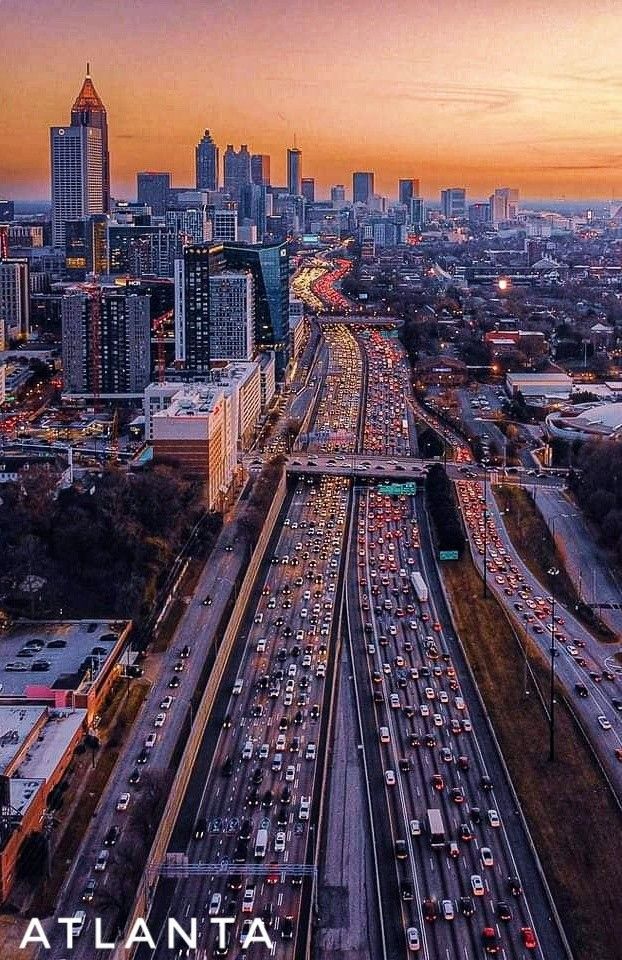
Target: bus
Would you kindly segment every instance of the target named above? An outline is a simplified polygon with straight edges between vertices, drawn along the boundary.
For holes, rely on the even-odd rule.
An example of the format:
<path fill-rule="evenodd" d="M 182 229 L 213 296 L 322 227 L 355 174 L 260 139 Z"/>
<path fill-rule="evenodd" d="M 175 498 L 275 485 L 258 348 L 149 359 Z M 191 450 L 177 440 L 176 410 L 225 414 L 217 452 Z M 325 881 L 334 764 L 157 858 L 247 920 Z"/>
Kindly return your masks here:
<path fill-rule="evenodd" d="M 256 859 L 261 859 L 265 857 L 268 843 L 268 831 L 265 829 L 259 829 L 256 836 L 254 854 Z"/>
<path fill-rule="evenodd" d="M 445 843 L 445 830 L 441 810 L 436 808 L 426 810 L 426 819 L 427 829 L 432 848 L 437 848 L 444 847 Z"/>
<path fill-rule="evenodd" d="M 411 580 L 418 599 L 420 603 L 427 602 L 428 598 L 428 588 L 420 573 L 416 572 L 411 575 Z"/>

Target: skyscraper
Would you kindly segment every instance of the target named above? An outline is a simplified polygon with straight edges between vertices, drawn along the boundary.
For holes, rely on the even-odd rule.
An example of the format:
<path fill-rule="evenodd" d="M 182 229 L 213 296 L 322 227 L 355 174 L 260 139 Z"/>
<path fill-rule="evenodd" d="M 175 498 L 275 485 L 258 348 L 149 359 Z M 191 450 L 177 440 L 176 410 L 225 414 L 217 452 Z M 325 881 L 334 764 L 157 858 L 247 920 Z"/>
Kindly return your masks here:
<path fill-rule="evenodd" d="M 231 271 L 227 270 L 210 277 L 210 359 L 252 360 L 254 351 L 255 325 L 255 305 L 252 274 L 248 271 Z"/>
<path fill-rule="evenodd" d="M 288 194 L 295 196 L 301 196 L 302 167 L 302 153 L 297 147 L 287 149 L 287 178 Z"/>
<path fill-rule="evenodd" d="M 171 185 L 171 175 L 167 172 L 138 172 L 137 177 L 137 199 L 139 204 L 147 204 L 151 209 L 152 215 L 161 217 L 165 215 L 169 200 L 169 193 Z"/>
<path fill-rule="evenodd" d="M 212 218 L 212 238 L 214 242 L 222 242 L 226 241 L 233 242 L 237 241 L 238 217 L 238 212 L 234 204 L 231 208 L 225 209 L 215 209 Z"/>
<path fill-rule="evenodd" d="M 359 172 L 353 172 L 353 202 L 366 204 L 370 201 L 374 194 L 374 176 L 373 172 Z"/>
<path fill-rule="evenodd" d="M 4 321 L 6 337 L 27 337 L 30 331 L 30 314 L 29 265 L 28 260 L 15 258 L 11 259 L 0 260 L 0 318 Z"/>
<path fill-rule="evenodd" d="M 217 190 L 219 181 L 219 149 L 210 134 L 210 130 L 205 130 L 203 137 L 197 146 L 195 151 L 196 173 L 196 189 Z"/>
<path fill-rule="evenodd" d="M 149 275 L 160 277 L 172 277 L 177 241 L 176 231 L 168 225 L 146 225 L 120 224 L 112 222 L 108 226 L 108 258 L 110 275 L 128 274 L 134 277 Z"/>
<path fill-rule="evenodd" d="M 175 260 L 175 358 L 182 363 L 187 371 L 194 373 L 204 373 L 210 370 L 210 277 L 221 273 L 225 267 L 222 244 L 201 244 L 185 246 L 181 259 Z"/>
<path fill-rule="evenodd" d="M 491 212 L 491 220 L 495 225 L 504 222 L 516 220 L 518 213 L 519 193 L 518 189 L 505 187 L 506 188 L 497 188 L 491 196 L 489 200 Z"/>
<path fill-rule="evenodd" d="M 331 202 L 333 205 L 333 207 L 339 208 L 345 205 L 345 186 L 341 184 L 337 184 L 331 188 Z"/>
<path fill-rule="evenodd" d="M 62 309 L 62 349 L 65 393 L 103 395 L 141 394 L 150 379 L 150 296 L 133 293 L 130 288 L 106 288 L 86 291 L 78 288 L 63 296 Z"/>
<path fill-rule="evenodd" d="M 414 197 L 419 197 L 420 193 L 420 183 L 419 179 L 399 179 L 398 184 L 398 197 L 399 203 L 408 206 L 410 201 Z"/>
<path fill-rule="evenodd" d="M 315 182 L 314 178 L 302 178 L 301 183 L 301 194 L 307 202 L 311 203 L 315 202 Z"/>
<path fill-rule="evenodd" d="M 52 241 L 54 246 L 63 248 L 65 240 L 64 225 L 67 220 L 82 219 L 92 214 L 107 213 L 110 208 L 110 178 L 106 111 L 92 83 L 87 65 L 87 74 L 80 92 L 71 110 L 71 125 L 67 127 L 51 127 L 51 146 Z"/>
<path fill-rule="evenodd" d="M 270 155 L 255 154 L 251 156 L 251 175 L 252 183 L 261 186 L 270 186 Z"/>
<path fill-rule="evenodd" d="M 466 190 L 463 188 L 449 188 L 441 191 L 441 208 L 443 216 L 447 219 L 463 219 L 467 216 L 466 199 Z"/>
<path fill-rule="evenodd" d="M 224 189 L 235 200 L 239 200 L 243 186 L 251 182 L 251 160 L 247 145 L 242 143 L 239 151 L 235 151 L 232 144 L 228 144 L 223 158 L 224 176 Z"/>

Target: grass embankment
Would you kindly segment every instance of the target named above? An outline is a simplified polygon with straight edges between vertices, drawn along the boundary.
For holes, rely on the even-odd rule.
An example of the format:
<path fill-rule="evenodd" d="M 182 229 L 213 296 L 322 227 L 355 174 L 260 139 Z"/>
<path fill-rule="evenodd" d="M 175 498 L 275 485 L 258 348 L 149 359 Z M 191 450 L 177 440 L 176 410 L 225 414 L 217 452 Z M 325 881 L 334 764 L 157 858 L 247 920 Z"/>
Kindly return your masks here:
<path fill-rule="evenodd" d="M 495 497 L 500 508 L 507 511 L 504 515 L 504 522 L 512 543 L 528 568 L 546 589 L 550 591 L 551 578 L 547 571 L 552 567 L 559 569 L 559 574 L 556 578 L 555 589 L 556 598 L 565 606 L 572 611 L 579 621 L 602 642 L 612 642 L 617 638 L 586 605 L 582 603 L 564 565 L 563 557 L 557 549 L 550 531 L 528 492 L 522 488 L 508 485 L 495 489 Z"/>
<path fill-rule="evenodd" d="M 622 939 L 622 915 L 619 898 L 622 887 L 622 816 L 568 708 L 562 700 L 556 712 L 556 762 L 548 762 L 548 722 L 541 703 L 534 693 L 526 699 L 523 684 L 523 656 L 512 631 L 497 602 L 491 598 L 484 602 L 481 596 L 481 580 L 468 556 L 442 569 L 453 605 L 457 628 L 491 719 L 576 960 L 592 957 L 601 960 L 620 960 Z M 528 645 L 531 666 L 541 689 L 547 690 L 547 669 L 532 643 Z"/>
<path fill-rule="evenodd" d="M 35 890 L 33 901 L 28 914 L 42 917 L 50 914 L 55 907 L 58 893 L 66 875 L 68 863 L 73 861 L 91 820 L 95 809 L 112 773 L 126 738 L 127 731 L 132 725 L 149 689 L 149 684 L 144 681 L 132 680 L 128 690 L 124 684 L 119 684 L 114 697 L 102 720 L 101 730 L 106 732 L 106 738 L 101 748 L 95 755 L 95 767 L 92 767 L 92 758 L 90 749 L 76 757 L 73 763 L 73 780 L 81 795 L 63 825 L 63 833 L 52 856 L 52 875 Z"/>

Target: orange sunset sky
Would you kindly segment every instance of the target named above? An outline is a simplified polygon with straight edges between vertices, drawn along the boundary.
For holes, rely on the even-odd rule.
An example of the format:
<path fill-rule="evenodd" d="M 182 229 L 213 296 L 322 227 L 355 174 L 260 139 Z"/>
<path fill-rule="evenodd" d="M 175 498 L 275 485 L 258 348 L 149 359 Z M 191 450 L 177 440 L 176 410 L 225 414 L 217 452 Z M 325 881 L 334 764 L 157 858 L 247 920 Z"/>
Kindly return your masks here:
<path fill-rule="evenodd" d="M 251 151 L 272 154 L 272 183 L 285 182 L 285 147 L 296 139 L 303 152 L 303 175 L 316 178 L 316 195 L 324 196 L 332 183 L 344 183 L 350 195 L 352 170 L 374 170 L 377 191 L 395 197 L 398 177 L 419 177 L 425 197 L 436 198 L 442 186 L 466 186 L 472 199 L 486 197 L 495 186 L 514 185 L 528 198 L 609 198 L 622 195 L 622 0 L 524 0 L 520 3 L 489 0 L 233 0 L 0 0 L 0 26 L 3 54 L 0 63 L 0 196 L 18 199 L 49 197 L 49 125 L 67 123 L 89 59 L 94 83 L 108 110 L 113 194 L 133 198 L 137 169 L 171 170 L 175 185 L 194 184 L 194 146 L 207 126 L 219 144 L 247 142 Z"/>

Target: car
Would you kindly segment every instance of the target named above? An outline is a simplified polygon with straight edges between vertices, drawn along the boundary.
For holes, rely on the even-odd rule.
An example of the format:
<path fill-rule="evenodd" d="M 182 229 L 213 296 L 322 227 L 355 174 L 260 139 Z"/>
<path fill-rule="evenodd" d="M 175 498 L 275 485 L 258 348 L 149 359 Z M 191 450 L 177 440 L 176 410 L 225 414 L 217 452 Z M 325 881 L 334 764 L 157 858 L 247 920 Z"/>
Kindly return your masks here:
<path fill-rule="evenodd" d="M 455 841 L 449 841 L 448 845 L 448 852 L 447 850 L 449 856 L 454 859 L 460 857 L 460 849 L 458 843 Z"/>
<path fill-rule="evenodd" d="M 597 720 L 602 729 L 607 731 L 611 729 L 611 724 L 607 717 L 603 715 L 598 715 Z"/>
<path fill-rule="evenodd" d="M 294 928 L 294 919 L 292 916 L 288 916 L 283 919 L 280 928 L 281 938 L 284 939 L 290 940 L 293 938 Z"/>
<path fill-rule="evenodd" d="M 491 778 L 487 775 L 483 775 L 481 778 L 480 784 L 483 790 L 487 790 L 489 791 L 493 789 L 493 784 Z"/>
<path fill-rule="evenodd" d="M 170 679 L 168 683 L 168 688 L 175 689 L 179 687 L 181 682 L 179 676 L 174 675 Z"/>
<path fill-rule="evenodd" d="M 158 728 L 163 726 L 166 720 L 166 713 L 158 713 L 154 720 L 154 727 Z"/>
<path fill-rule="evenodd" d="M 129 777 L 129 783 L 134 785 L 140 782 L 141 776 L 140 772 L 138 768 L 134 768 Z"/>
<path fill-rule="evenodd" d="M 514 876 L 508 876 L 507 883 L 508 889 L 511 894 L 516 897 L 520 896 L 522 892 L 522 886 L 518 877 Z"/>
<path fill-rule="evenodd" d="M 453 901 L 449 899 L 444 899 L 441 903 L 441 911 L 444 919 L 449 921 L 454 919 L 455 914 L 454 909 Z"/>
<path fill-rule="evenodd" d="M 538 945 L 536 937 L 532 928 L 530 927 L 521 927 L 521 933 L 523 941 L 523 945 L 528 949 L 536 949 Z"/>
<path fill-rule="evenodd" d="M 120 828 L 116 825 L 112 825 L 107 832 L 104 837 L 104 842 L 103 840 L 105 846 L 111 846 L 115 845 L 120 833 Z"/>
<path fill-rule="evenodd" d="M 408 880 L 403 880 L 400 884 L 400 894 L 402 901 L 407 902 L 412 901 L 413 897 L 413 890 L 412 883 Z"/>
<path fill-rule="evenodd" d="M 167 710 L 171 708 L 173 701 L 173 697 L 170 695 L 166 695 L 160 703 L 160 710 Z M 225 725 L 223 721 L 223 726 Z"/>
<path fill-rule="evenodd" d="M 136 761 L 139 764 L 144 764 L 149 760 L 150 752 L 147 748 L 143 748 L 137 756 Z"/>
<path fill-rule="evenodd" d="M 94 898 L 95 891 L 97 887 L 97 880 L 94 878 L 89 878 L 83 890 L 81 897 L 82 902 L 86 903 L 91 902 Z"/>
<path fill-rule="evenodd" d="M 491 848 L 484 846 L 480 848 L 480 854 L 483 865 L 487 867 L 492 867 L 494 864 L 494 859 L 493 854 Z"/>
<path fill-rule="evenodd" d="M 438 914 L 438 908 L 436 900 L 430 896 L 424 899 L 422 906 L 423 908 L 423 915 L 425 920 L 431 922 L 436 921 Z"/>
<path fill-rule="evenodd" d="M 498 814 L 496 810 L 490 809 L 488 812 L 488 819 L 490 826 L 495 828 L 500 826 L 500 819 Z"/>
<path fill-rule="evenodd" d="M 493 927 L 484 927 L 482 934 L 482 943 L 484 947 L 484 950 L 487 955 L 496 955 L 499 951 L 499 942 L 495 931 Z"/>
<path fill-rule="evenodd" d="M 434 789 L 439 791 L 444 789 L 444 779 L 442 775 L 438 773 L 434 773 L 431 779 L 432 785 Z"/>
<path fill-rule="evenodd" d="M 475 911 L 475 906 L 473 901 L 471 897 L 467 896 L 461 896 L 458 901 L 459 907 L 461 914 L 465 917 L 469 917 L 473 915 Z"/>
<path fill-rule="evenodd" d="M 408 852 L 406 842 L 402 839 L 396 839 L 394 849 L 396 859 L 406 859 Z"/>
<path fill-rule="evenodd" d="M 507 922 L 511 921 L 513 917 L 512 909 L 507 901 L 498 901 L 497 906 L 497 914 L 500 920 Z"/>
<path fill-rule="evenodd" d="M 102 872 L 107 868 L 108 863 L 110 856 L 110 851 L 105 849 L 101 849 L 99 853 L 94 866 L 95 871 Z"/>
<path fill-rule="evenodd" d="M 396 785 L 396 779 L 394 771 L 390 769 L 385 771 L 385 781 L 387 785 L 392 786 Z"/>
<path fill-rule="evenodd" d="M 285 851 L 286 845 L 286 835 L 284 831 L 280 831 L 276 833 L 274 844 L 274 849 L 277 853 Z"/>
<path fill-rule="evenodd" d="M 409 927 L 407 930 L 407 941 L 408 949 L 414 952 L 420 950 L 420 941 L 419 932 L 416 927 Z"/>
<path fill-rule="evenodd" d="M 305 760 L 316 760 L 316 744 L 313 742 L 308 742 L 305 752 Z"/>
<path fill-rule="evenodd" d="M 311 798 L 308 796 L 301 796 L 300 802 L 299 817 L 300 820 L 309 820 L 309 815 L 311 803 Z"/>
<path fill-rule="evenodd" d="M 131 796 L 129 792 L 125 792 L 120 794 L 117 801 L 116 806 L 116 811 L 126 811 L 129 806 Z"/>
<path fill-rule="evenodd" d="M 155 745 L 158 737 L 157 733 L 153 732 L 146 737 L 144 744 L 144 748 L 148 750 L 152 749 Z"/>
<path fill-rule="evenodd" d="M 217 916 L 220 911 L 222 901 L 222 897 L 221 893 L 217 892 L 212 894 L 209 905 L 208 912 L 208 916 Z"/>
<path fill-rule="evenodd" d="M 193 835 L 195 840 L 199 840 L 203 838 L 205 834 L 207 827 L 207 822 L 205 817 L 201 817 L 195 822 L 194 833 Z"/>
<path fill-rule="evenodd" d="M 465 800 L 464 789 L 460 786 L 452 788 L 450 792 L 451 801 L 457 804 L 462 804 Z"/>
<path fill-rule="evenodd" d="M 483 896 L 485 892 L 485 888 L 480 875 L 474 874 L 470 877 L 472 891 L 475 896 Z"/>

